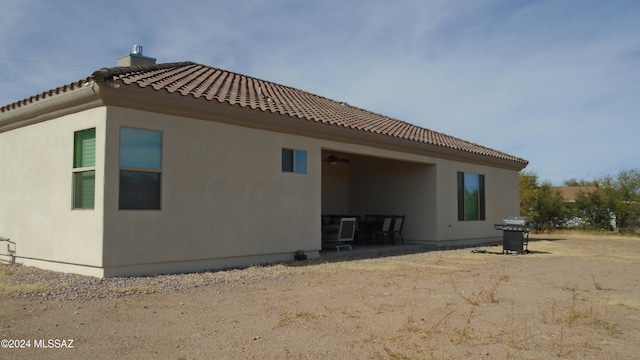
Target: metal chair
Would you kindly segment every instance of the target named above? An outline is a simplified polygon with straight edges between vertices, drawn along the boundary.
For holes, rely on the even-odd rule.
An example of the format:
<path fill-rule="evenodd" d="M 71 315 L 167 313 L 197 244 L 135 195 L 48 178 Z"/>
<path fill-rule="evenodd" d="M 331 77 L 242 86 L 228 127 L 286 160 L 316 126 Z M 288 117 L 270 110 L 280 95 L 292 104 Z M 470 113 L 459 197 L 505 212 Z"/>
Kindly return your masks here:
<path fill-rule="evenodd" d="M 380 245 L 384 245 L 385 238 L 389 239 L 392 231 L 392 227 L 393 217 L 391 216 L 381 216 L 381 225 L 379 229 L 374 229 L 374 233 Z"/>
<path fill-rule="evenodd" d="M 402 234 L 402 230 L 404 223 L 405 218 L 406 216 L 405 215 L 399 216 L 397 215 L 393 217 L 394 221 L 393 222 L 393 228 L 389 236 L 392 243 L 393 245 L 395 242 L 395 236 L 396 234 L 400 236 L 402 244 L 404 245 L 404 240 Z"/>
<path fill-rule="evenodd" d="M 379 215 L 372 215 L 366 214 L 363 221 L 360 222 L 361 230 L 364 239 L 365 245 L 370 245 L 371 241 L 373 240 L 374 232 L 378 228 L 379 222 Z"/>
<path fill-rule="evenodd" d="M 347 247 L 352 250 L 351 242 L 353 242 L 356 226 L 356 220 L 355 216 L 350 218 L 344 218 L 340 219 L 340 223 L 337 234 L 331 234 L 323 235 L 323 244 L 327 245 L 336 246 L 336 250 L 339 251 L 341 247 Z"/>

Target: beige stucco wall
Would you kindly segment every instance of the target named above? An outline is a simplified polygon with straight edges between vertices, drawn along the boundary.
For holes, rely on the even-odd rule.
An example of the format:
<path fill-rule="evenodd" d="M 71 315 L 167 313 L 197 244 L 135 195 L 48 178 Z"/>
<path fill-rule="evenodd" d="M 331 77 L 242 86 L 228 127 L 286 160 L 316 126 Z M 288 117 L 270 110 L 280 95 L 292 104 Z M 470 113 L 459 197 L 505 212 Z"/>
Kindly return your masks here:
<path fill-rule="evenodd" d="M 435 167 L 428 163 L 433 159 L 425 158 L 426 163 L 410 162 L 395 159 L 368 157 L 357 157 L 352 167 L 350 188 L 353 195 L 351 199 L 351 206 L 357 214 L 406 215 L 403 231 L 404 240 L 419 240 L 434 239 L 437 222 L 437 206 L 435 194 L 436 189 L 435 178 Z"/>
<path fill-rule="evenodd" d="M 10 238 L 15 244 L 16 262 L 64 271 L 73 271 L 78 267 L 86 267 L 86 272 L 97 275 L 102 272 L 98 269 L 102 264 L 102 203 L 103 175 L 105 136 L 105 108 L 98 108 L 71 115 L 67 115 L 52 121 L 46 121 L 0 133 L 0 236 Z M 72 210 L 72 180 L 74 131 L 96 127 L 96 189 L 95 210 Z M 7 254 L 4 242 L 0 247 L 0 254 Z M 40 263 L 39 259 L 47 259 L 49 263 Z"/>
<path fill-rule="evenodd" d="M 112 107 L 109 111 L 107 134 L 111 146 L 107 149 L 105 203 L 105 240 L 104 265 L 116 274 L 123 265 L 142 264 L 141 271 L 164 271 L 163 262 L 174 262 L 174 266 L 194 267 L 224 265 L 231 263 L 242 265 L 255 261 L 292 259 L 295 251 L 300 249 L 316 256 L 320 246 L 320 151 L 317 142 L 302 137 L 246 128 L 209 121 L 195 120 Z M 119 156 L 119 130 L 122 126 L 161 131 L 163 135 L 162 211 L 118 210 Z M 281 172 L 281 148 L 307 150 L 307 174 Z"/>
<path fill-rule="evenodd" d="M 409 241 L 446 243 L 498 239 L 502 236 L 492 226 L 505 216 L 518 214 L 519 184 L 517 170 L 500 168 L 479 162 L 445 159 L 427 152 L 403 151 L 404 144 L 370 143 L 357 132 L 336 141 L 325 135 L 314 136 L 301 125 L 300 130 L 260 129 L 234 125 L 237 116 L 255 116 L 249 111 L 217 111 L 215 117 L 195 119 L 110 106 L 92 109 L 0 133 L 0 191 L 0 235 L 16 241 L 16 254 L 20 262 L 61 271 L 71 271 L 100 276 L 147 274 L 198 270 L 290 260 L 297 249 L 317 258 L 321 246 L 320 219 L 321 213 L 407 215 L 403 236 Z M 163 132 L 162 209 L 150 211 L 119 210 L 119 132 L 121 127 L 133 127 Z M 96 198 L 94 210 L 71 210 L 73 132 L 96 127 Z M 485 174 L 486 220 L 461 222 L 457 220 L 457 171 Z M 307 174 L 281 172 L 281 148 L 307 150 Z M 331 165 L 321 161 L 332 150 L 342 152 L 353 161 Z"/>
<path fill-rule="evenodd" d="M 349 204 L 350 194 L 348 185 L 350 182 L 349 177 L 351 165 L 343 163 L 330 164 L 324 160 L 321 165 L 322 176 L 321 203 L 322 214 L 351 214 Z M 322 153 L 323 160 L 331 153 L 326 151 Z"/>
<path fill-rule="evenodd" d="M 437 239 L 444 242 L 455 240 L 457 241 L 489 239 L 499 240 L 503 234 L 494 229 L 493 224 L 502 222 L 503 216 L 519 214 L 519 172 L 475 164 L 451 161 L 453 162 L 440 162 L 438 169 L 438 194 L 440 220 L 438 228 Z M 485 176 L 486 221 L 457 221 L 457 171 L 481 174 Z"/>

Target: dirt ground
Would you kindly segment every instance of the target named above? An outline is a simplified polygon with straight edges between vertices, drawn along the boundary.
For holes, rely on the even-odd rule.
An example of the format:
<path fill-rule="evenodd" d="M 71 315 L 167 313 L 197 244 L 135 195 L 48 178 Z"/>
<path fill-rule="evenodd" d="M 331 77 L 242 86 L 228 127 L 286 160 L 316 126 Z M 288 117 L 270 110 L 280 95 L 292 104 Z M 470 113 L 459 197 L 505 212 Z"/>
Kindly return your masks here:
<path fill-rule="evenodd" d="M 5 285 L 0 298 L 0 339 L 31 341 L 28 348 L 0 348 L 0 359 L 109 359 L 124 358 L 147 359 L 538 359 L 556 358 L 577 359 L 640 359 L 640 239 L 608 236 L 568 235 L 533 235 L 528 255 L 501 255 L 501 246 L 427 252 L 370 259 L 338 259 L 253 267 L 241 270 L 202 273 L 195 277 L 174 277 L 172 281 L 190 282 L 191 286 L 167 289 L 147 294 L 144 288 L 108 289 L 123 296 L 84 301 L 58 300 L 16 295 L 19 287 Z M 0 283 L 7 282 L 13 271 L 5 271 L 10 265 L 2 265 Z M 199 277 L 217 281 L 200 282 Z"/>

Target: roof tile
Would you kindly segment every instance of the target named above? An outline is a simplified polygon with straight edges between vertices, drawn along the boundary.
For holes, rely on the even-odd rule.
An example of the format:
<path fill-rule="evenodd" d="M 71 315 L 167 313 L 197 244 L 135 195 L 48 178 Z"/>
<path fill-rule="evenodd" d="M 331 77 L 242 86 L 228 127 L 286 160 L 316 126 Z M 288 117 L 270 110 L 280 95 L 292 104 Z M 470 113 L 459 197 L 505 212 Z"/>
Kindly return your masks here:
<path fill-rule="evenodd" d="M 124 67 L 104 68 L 93 73 L 89 79 L 99 82 L 119 81 L 129 86 L 150 87 L 157 91 L 165 90 L 170 93 L 178 92 L 182 95 L 246 107 L 332 125 L 408 140 L 511 161 L 526 165 L 527 161 L 523 159 L 489 148 L 356 107 L 294 88 L 203 65 L 191 62 L 152 64 Z M 0 114 L 12 110 L 60 92 L 65 92 L 81 86 L 83 80 L 0 108 Z"/>

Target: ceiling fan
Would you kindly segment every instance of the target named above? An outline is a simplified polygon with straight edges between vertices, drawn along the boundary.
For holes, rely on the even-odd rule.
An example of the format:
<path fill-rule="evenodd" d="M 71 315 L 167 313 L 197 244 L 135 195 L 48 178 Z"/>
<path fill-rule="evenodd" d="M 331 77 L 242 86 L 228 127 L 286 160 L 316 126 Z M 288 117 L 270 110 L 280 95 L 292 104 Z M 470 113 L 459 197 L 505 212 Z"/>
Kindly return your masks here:
<path fill-rule="evenodd" d="M 341 162 L 348 163 L 349 161 L 350 160 L 346 159 L 339 158 L 336 156 L 335 155 L 333 151 L 332 151 L 330 156 L 329 156 L 324 160 L 331 164 L 336 164 L 337 162 Z"/>

